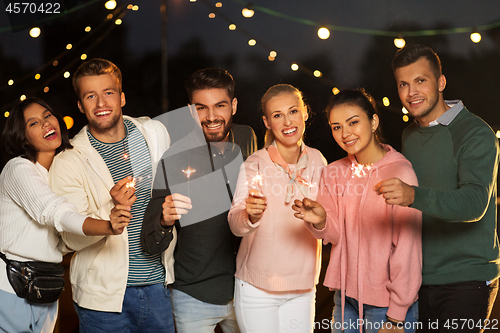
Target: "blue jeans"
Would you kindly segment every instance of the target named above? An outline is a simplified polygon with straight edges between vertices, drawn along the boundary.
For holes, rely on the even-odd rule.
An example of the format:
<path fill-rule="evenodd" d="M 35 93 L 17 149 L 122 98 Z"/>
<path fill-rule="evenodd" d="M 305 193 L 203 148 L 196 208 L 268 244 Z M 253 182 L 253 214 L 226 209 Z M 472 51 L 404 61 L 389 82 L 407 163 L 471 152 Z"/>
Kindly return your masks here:
<path fill-rule="evenodd" d="M 26 300 L 6 291 L 0 290 L 0 332 L 20 332 L 49 333 L 53 332 L 56 323 L 58 308 L 58 302 L 54 302 L 49 304 L 29 304 Z"/>
<path fill-rule="evenodd" d="M 160 283 L 152 285 L 135 287 L 127 287 L 126 289 L 121 313 L 113 312 L 96 311 L 80 307 L 75 302 L 75 308 L 79 318 L 79 322 L 80 333 L 108 333 L 112 332 L 123 333 L 175 333 L 173 318 L 170 291 L 167 287 Z"/>
<path fill-rule="evenodd" d="M 357 324 L 359 319 L 359 304 L 356 299 L 346 296 L 345 300 L 344 319 L 344 323 L 340 324 L 342 322 L 341 299 L 341 291 L 335 291 L 334 299 L 335 305 L 333 312 L 333 325 L 332 333 L 341 333 L 343 328 L 344 333 L 360 333 L 360 328 Z M 363 332 L 368 333 L 376 333 L 381 328 L 381 324 L 387 321 L 386 315 L 388 308 L 386 307 L 380 307 L 363 304 Z M 414 333 L 418 325 L 418 302 L 415 302 L 409 309 L 406 316 L 404 325 L 405 333 Z"/>
<path fill-rule="evenodd" d="M 222 305 L 212 304 L 201 301 L 181 291 L 172 288 L 172 302 L 176 326 L 178 333 L 213 333 L 218 323 L 224 333 L 240 333 L 236 320 L 233 302 Z"/>

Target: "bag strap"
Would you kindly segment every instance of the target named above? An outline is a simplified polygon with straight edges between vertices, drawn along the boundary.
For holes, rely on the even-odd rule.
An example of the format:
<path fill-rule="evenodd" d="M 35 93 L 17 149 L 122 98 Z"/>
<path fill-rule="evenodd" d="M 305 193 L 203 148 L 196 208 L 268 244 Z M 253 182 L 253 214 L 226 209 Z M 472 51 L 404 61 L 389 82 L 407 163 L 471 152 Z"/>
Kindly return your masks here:
<path fill-rule="evenodd" d="M 10 262 L 10 260 L 6 258 L 5 253 L 4 255 L 1 251 L 0 254 L 0 258 L 6 262 L 6 264 L 9 264 Z"/>

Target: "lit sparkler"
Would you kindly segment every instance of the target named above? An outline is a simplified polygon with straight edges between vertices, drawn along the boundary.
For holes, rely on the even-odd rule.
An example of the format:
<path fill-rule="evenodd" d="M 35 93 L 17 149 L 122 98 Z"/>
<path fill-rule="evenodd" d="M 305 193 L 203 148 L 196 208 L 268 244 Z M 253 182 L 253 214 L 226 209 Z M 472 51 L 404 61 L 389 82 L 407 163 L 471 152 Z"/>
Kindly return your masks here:
<path fill-rule="evenodd" d="M 257 173 L 252 179 L 252 188 L 259 190 L 261 192 L 262 192 L 263 178 L 261 174 L 260 173 L 260 163 L 258 163 L 258 168 Z"/>
<path fill-rule="evenodd" d="M 188 166 L 189 167 L 185 170 L 182 170 L 182 171 L 186 176 L 188 180 L 187 182 L 188 188 L 188 195 L 187 195 L 189 198 L 189 180 L 192 174 L 196 172 L 196 169 L 192 169 Z"/>
<path fill-rule="evenodd" d="M 371 165 L 356 164 L 353 162 L 351 166 L 351 169 L 353 173 L 351 178 L 358 177 L 362 177 L 366 175 L 366 173 L 365 169 L 368 170 L 369 170 L 371 169 Z"/>

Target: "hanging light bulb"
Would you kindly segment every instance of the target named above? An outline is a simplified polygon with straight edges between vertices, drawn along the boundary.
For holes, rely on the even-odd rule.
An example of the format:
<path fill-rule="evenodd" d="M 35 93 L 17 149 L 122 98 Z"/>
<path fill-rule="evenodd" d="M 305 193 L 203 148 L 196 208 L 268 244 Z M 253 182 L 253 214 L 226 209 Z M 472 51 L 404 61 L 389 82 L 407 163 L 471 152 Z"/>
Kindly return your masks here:
<path fill-rule="evenodd" d="M 475 31 L 470 35 L 470 39 L 475 43 L 479 43 L 480 42 L 482 38 L 481 34 L 476 31 Z"/>
<path fill-rule="evenodd" d="M 330 30 L 325 27 L 321 27 L 318 31 L 317 33 L 319 38 L 323 40 L 324 40 L 328 39 L 330 35 Z"/>
<path fill-rule="evenodd" d="M 115 9 L 117 4 L 116 1 L 112 0 L 110 0 L 106 2 L 104 6 L 105 6 L 106 9 L 111 10 Z"/>
<path fill-rule="evenodd" d="M 242 14 L 245 18 L 249 18 L 253 17 L 254 13 L 254 11 L 251 4 L 248 5 L 248 6 L 242 9 Z"/>
<path fill-rule="evenodd" d="M 402 37 L 401 35 L 399 36 L 398 37 L 394 39 L 394 44 L 397 48 L 401 49 L 406 45 L 406 41 Z"/>

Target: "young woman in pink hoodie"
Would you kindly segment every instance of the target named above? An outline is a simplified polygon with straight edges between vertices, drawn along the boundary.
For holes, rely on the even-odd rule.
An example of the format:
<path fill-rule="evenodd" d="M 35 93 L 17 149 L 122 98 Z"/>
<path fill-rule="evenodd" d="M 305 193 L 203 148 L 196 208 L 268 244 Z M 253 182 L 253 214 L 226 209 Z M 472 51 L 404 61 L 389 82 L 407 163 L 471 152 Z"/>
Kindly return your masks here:
<path fill-rule="evenodd" d="M 330 164 L 324 169 L 316 202 L 308 199 L 294 201 L 295 216 L 309 223 L 309 228 L 314 236 L 332 244 L 331 256 L 324 283 L 330 290 L 335 290 L 332 332 L 354 333 L 359 332 L 374 333 L 392 330 L 409 333 L 416 331 L 418 315 L 417 298 L 421 280 L 421 213 L 413 208 L 389 205 L 373 189 L 376 184 L 386 178 L 397 177 L 417 186 L 417 179 L 410 162 L 390 146 L 379 142 L 379 119 L 373 98 L 362 89 L 342 91 L 333 97 L 327 108 L 327 114 L 334 138 L 341 148 L 347 152 L 348 156 Z"/>
<path fill-rule="evenodd" d="M 237 262 L 235 290 L 235 311 L 239 327 L 242 333 L 312 332 L 314 327 L 315 285 L 319 282 L 321 243 L 307 229 L 308 224 L 294 217 L 293 199 L 316 198 L 318 182 L 326 162 L 322 155 L 318 150 L 305 146 L 302 140 L 308 113 L 300 91 L 292 86 L 284 84 L 272 86 L 262 97 L 263 120 L 268 130 L 266 136 L 266 148 L 260 150 L 249 157 L 241 167 L 233 203 L 228 218 L 231 229 L 234 234 L 243 238 L 237 256 Z"/>

